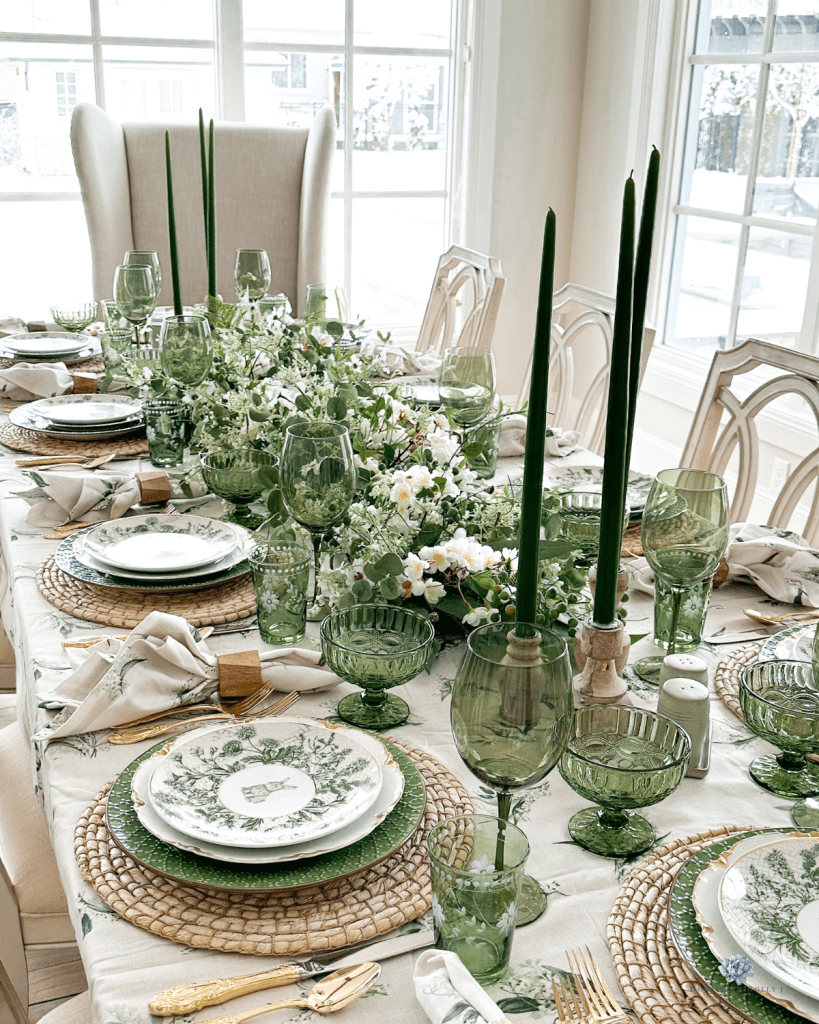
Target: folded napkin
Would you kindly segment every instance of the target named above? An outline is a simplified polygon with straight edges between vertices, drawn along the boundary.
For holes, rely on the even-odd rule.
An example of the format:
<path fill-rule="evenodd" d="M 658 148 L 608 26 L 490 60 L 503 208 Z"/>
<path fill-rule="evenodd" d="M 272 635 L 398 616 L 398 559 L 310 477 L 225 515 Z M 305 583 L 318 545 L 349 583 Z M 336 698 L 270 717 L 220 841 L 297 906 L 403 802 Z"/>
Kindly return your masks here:
<path fill-rule="evenodd" d="M 85 470 L 79 465 L 63 465 L 59 471 L 32 469 L 26 471 L 35 486 L 17 494 L 32 506 L 26 518 L 27 523 L 43 527 L 50 527 L 76 521 L 92 523 L 121 517 L 129 509 L 143 500 L 143 491 L 134 473 L 111 473 Z M 188 485 L 188 493 L 183 492 L 178 481 L 170 477 L 170 498 L 198 497 L 206 493 L 206 487 L 193 481 Z"/>
<path fill-rule="evenodd" d="M 363 339 L 361 343 L 361 354 L 381 362 L 394 374 L 438 374 L 442 360 L 441 354 L 436 349 L 430 349 L 423 351 L 410 350 L 398 345 L 382 341 L 378 337 Z"/>
<path fill-rule="evenodd" d="M 13 401 L 29 401 L 41 398 L 58 396 L 74 391 L 74 378 L 63 362 L 51 363 L 39 363 L 19 362 L 6 369 L 0 369 L 0 396 Z"/>
<path fill-rule="evenodd" d="M 505 417 L 502 421 L 498 456 L 503 457 L 523 456 L 525 450 L 525 446 L 527 419 L 526 415 L 515 414 Z M 564 456 L 577 449 L 580 434 L 576 431 L 566 431 L 556 428 L 547 428 L 546 437 L 546 455 L 554 457 Z"/>
<path fill-rule="evenodd" d="M 81 663 L 54 691 L 38 695 L 41 705 L 59 712 L 46 728 L 35 735 L 32 739 L 45 740 L 115 727 L 152 713 L 199 702 L 214 693 L 218 684 L 217 657 L 209 652 L 207 644 L 184 618 L 154 610 L 122 642 L 109 637 L 86 649 L 74 649 L 71 654 Z M 328 668 L 319 666 L 320 652 L 295 648 L 261 652 L 262 680 L 276 690 L 284 692 L 330 689 L 341 680 Z"/>
<path fill-rule="evenodd" d="M 509 1024 L 508 1020 L 477 982 L 455 953 L 447 951 L 426 950 L 419 956 L 415 966 L 414 981 L 417 999 L 433 1024 L 441 1024 L 445 1022 L 465 1020 L 473 1024 Z"/>

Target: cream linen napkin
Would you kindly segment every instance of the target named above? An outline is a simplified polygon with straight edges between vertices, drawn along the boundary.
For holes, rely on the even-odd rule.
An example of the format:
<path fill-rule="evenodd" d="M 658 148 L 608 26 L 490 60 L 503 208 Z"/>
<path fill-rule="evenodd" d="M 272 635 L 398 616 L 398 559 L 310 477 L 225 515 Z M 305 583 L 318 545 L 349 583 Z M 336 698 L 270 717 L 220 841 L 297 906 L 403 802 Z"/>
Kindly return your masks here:
<path fill-rule="evenodd" d="M 0 369 L 0 396 L 13 401 L 29 401 L 41 398 L 58 396 L 71 392 L 74 386 L 74 379 L 63 362 L 51 363 L 37 363 L 19 362 L 6 369 Z"/>
<path fill-rule="evenodd" d="M 217 657 L 209 652 L 207 644 L 184 618 L 154 610 L 124 640 L 106 639 L 75 655 L 86 655 L 77 669 L 52 692 L 38 695 L 41 705 L 50 709 L 61 709 L 48 726 L 32 738 L 46 740 L 114 727 L 155 712 L 198 702 L 215 691 L 218 683 Z M 289 648 L 261 652 L 262 681 L 283 692 L 330 689 L 341 680 L 329 669 L 318 665 L 321 653 L 305 649 Z"/>
<path fill-rule="evenodd" d="M 522 456 L 525 451 L 527 416 L 520 414 L 514 414 L 506 417 L 502 420 L 499 447 L 499 457 L 507 457 Z M 546 437 L 546 455 L 553 457 L 558 457 L 568 455 L 578 447 L 579 435 L 578 431 L 564 431 L 559 428 L 547 428 Z"/>
<path fill-rule="evenodd" d="M 121 517 L 127 510 L 141 501 L 141 489 L 133 473 L 119 474 L 85 471 L 83 467 L 65 465 L 58 471 L 28 470 L 27 474 L 36 485 L 29 490 L 16 493 L 32 506 L 25 522 L 42 527 L 51 527 L 75 521 L 92 523 Z M 200 484 L 190 483 L 191 493 L 184 493 L 171 476 L 171 498 L 199 497 L 206 493 L 206 488 Z"/>
<path fill-rule="evenodd" d="M 436 349 L 430 349 L 423 351 L 416 351 L 382 341 L 377 337 L 364 339 L 361 344 L 361 354 L 370 358 L 379 360 L 387 366 L 389 370 L 396 374 L 430 374 L 437 375 L 441 365 L 442 357 Z"/>
<path fill-rule="evenodd" d="M 457 954 L 448 951 L 426 950 L 419 956 L 415 966 L 414 977 L 416 997 L 433 1024 L 442 1024 L 446 1021 L 464 1020 L 472 1024 L 509 1024 L 508 1020 L 461 962 Z M 471 1008 L 477 1015 L 469 1014 Z"/>

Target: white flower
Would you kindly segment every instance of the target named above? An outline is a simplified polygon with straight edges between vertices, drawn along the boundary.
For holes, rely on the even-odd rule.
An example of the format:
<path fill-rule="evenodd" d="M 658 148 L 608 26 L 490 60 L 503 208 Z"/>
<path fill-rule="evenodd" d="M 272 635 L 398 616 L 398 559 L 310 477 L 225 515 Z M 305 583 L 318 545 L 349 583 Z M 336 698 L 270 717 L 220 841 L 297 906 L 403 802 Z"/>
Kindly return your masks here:
<path fill-rule="evenodd" d="M 414 465 L 407 474 L 407 479 L 411 484 L 416 493 L 420 490 L 434 487 L 433 477 L 429 470 L 426 466 Z"/>
<path fill-rule="evenodd" d="M 428 568 L 428 563 L 410 551 L 406 559 L 404 572 L 407 579 L 411 581 L 420 581 L 424 571 Z"/>
<path fill-rule="evenodd" d="M 463 619 L 464 623 L 471 626 L 478 626 L 485 620 L 489 618 L 489 610 L 482 606 L 475 608 L 471 608 L 469 613 Z"/>
<path fill-rule="evenodd" d="M 401 507 L 406 507 L 413 503 L 414 497 L 412 489 L 406 480 L 399 480 L 392 487 L 390 493 L 390 499 Z"/>
<path fill-rule="evenodd" d="M 363 461 L 358 453 L 354 453 L 354 463 L 357 468 L 375 472 L 378 468 L 378 463 L 372 456 Z"/>
<path fill-rule="evenodd" d="M 439 602 L 445 594 L 445 589 L 442 583 L 434 580 L 429 579 L 424 582 L 424 596 L 428 603 L 433 606 Z"/>
<path fill-rule="evenodd" d="M 429 569 L 433 572 L 444 572 L 451 565 L 451 560 L 443 546 L 438 545 L 433 547 L 427 546 L 421 548 L 419 554 L 427 562 Z"/>

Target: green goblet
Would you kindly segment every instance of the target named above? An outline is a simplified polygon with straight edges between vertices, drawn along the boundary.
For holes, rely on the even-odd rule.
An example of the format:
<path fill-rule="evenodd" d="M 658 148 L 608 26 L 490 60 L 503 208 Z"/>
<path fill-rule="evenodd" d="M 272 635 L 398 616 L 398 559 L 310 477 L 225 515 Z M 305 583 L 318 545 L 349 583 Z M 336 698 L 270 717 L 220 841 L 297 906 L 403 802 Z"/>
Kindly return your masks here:
<path fill-rule="evenodd" d="M 453 684 L 450 715 L 456 749 L 468 768 L 482 782 L 497 792 L 498 818 L 509 821 L 513 791 L 540 782 L 557 764 L 570 734 L 573 707 L 571 670 L 566 643 L 557 633 L 531 625 L 489 623 L 474 630 L 467 639 L 467 648 Z M 518 926 L 536 919 L 546 908 L 546 893 L 534 878 L 525 875 L 517 919 Z"/>
<path fill-rule="evenodd" d="M 578 811 L 569 821 L 569 833 L 578 844 L 593 852 L 605 857 L 626 857 L 648 849 L 656 839 L 654 829 L 648 820 L 631 810 L 661 802 L 678 787 L 688 767 L 691 745 L 687 733 L 673 721 L 660 715 L 640 709 L 611 705 L 592 705 L 576 711 L 571 735 L 559 765 L 560 774 L 575 792 L 601 806 Z"/>
<path fill-rule="evenodd" d="M 362 688 L 364 692 L 346 695 L 338 704 L 338 714 L 344 720 L 365 729 L 382 729 L 401 724 L 409 716 L 409 705 L 402 699 L 385 691 L 390 688 L 406 683 L 426 667 L 433 650 L 434 629 L 428 618 L 414 611 L 389 605 L 360 604 L 329 615 L 323 621 L 320 628 L 322 650 L 328 665 L 344 680 Z"/>
<path fill-rule="evenodd" d="M 150 268 L 152 272 L 156 286 L 157 296 L 161 292 L 162 282 L 162 274 L 160 260 L 156 251 L 134 250 L 125 252 L 123 260 L 123 265 L 132 266 L 146 266 Z"/>
<path fill-rule="evenodd" d="M 250 512 L 248 506 L 260 497 L 265 487 L 270 485 L 270 480 L 265 478 L 278 464 L 277 455 L 257 449 L 247 448 L 211 452 L 201 456 L 200 461 L 204 480 L 208 488 L 216 495 L 234 505 L 227 519 L 252 530 L 257 528 L 265 521 L 265 517 Z"/>
<path fill-rule="evenodd" d="M 51 306 L 50 311 L 53 321 L 65 330 L 71 332 L 81 332 L 98 318 L 98 304 L 94 301 L 66 306 Z"/>
<path fill-rule="evenodd" d="M 747 725 L 756 734 L 780 749 L 780 754 L 760 756 L 751 763 L 749 770 L 752 777 L 760 786 L 782 797 L 805 797 L 819 794 L 819 766 L 806 760 L 806 754 L 819 752 L 819 691 L 810 662 L 792 661 L 769 661 L 756 663 L 743 670 L 740 676 L 739 701 Z M 794 810 L 794 817 L 800 825 L 799 818 L 806 819 L 797 806 Z"/>

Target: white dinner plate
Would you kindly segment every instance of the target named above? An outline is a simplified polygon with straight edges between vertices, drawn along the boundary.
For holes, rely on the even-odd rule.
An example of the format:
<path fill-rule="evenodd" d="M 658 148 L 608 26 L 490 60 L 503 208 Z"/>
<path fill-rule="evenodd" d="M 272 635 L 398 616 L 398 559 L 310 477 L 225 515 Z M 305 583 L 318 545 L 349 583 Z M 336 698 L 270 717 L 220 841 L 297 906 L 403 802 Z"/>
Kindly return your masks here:
<path fill-rule="evenodd" d="M 720 885 L 727 870 L 740 858 L 749 851 L 768 845 L 780 836 L 788 835 L 787 830 L 780 834 L 769 832 L 745 838 L 726 851 L 709 865 L 698 877 L 692 893 L 692 901 L 703 936 L 714 956 L 721 962 L 732 956 L 743 955 L 743 949 L 733 937 L 722 917 L 719 896 Z M 753 971 L 743 983 L 765 998 L 819 1024 L 819 1002 L 790 986 L 783 984 L 758 963 L 754 963 Z"/>
<path fill-rule="evenodd" d="M 146 829 L 161 840 L 177 848 L 211 859 L 240 864 L 263 864 L 293 861 L 321 855 L 347 847 L 370 834 L 387 816 L 402 796 L 404 787 L 404 775 L 390 753 L 377 737 L 345 726 L 338 726 L 297 717 L 281 716 L 282 721 L 303 722 L 353 734 L 354 738 L 373 753 L 381 767 L 382 779 L 381 791 L 372 806 L 353 822 L 330 835 L 290 846 L 272 848 L 228 847 L 202 840 L 196 840 L 171 826 L 153 808 L 150 798 L 150 779 L 156 767 L 177 741 L 166 746 L 140 765 L 132 779 L 132 796 L 137 816 Z M 187 734 L 187 738 L 205 734 L 212 729 L 212 725 Z"/>
<path fill-rule="evenodd" d="M 56 331 L 47 332 L 23 332 L 5 336 L 2 341 L 3 346 L 19 358 L 28 357 L 42 358 L 46 357 L 65 358 L 75 355 L 87 345 L 90 339 L 87 334 Z"/>
<path fill-rule="evenodd" d="M 122 421 L 141 416 L 143 402 L 125 395 L 85 394 L 68 394 L 63 396 L 41 399 L 30 404 L 29 410 L 55 423 L 79 426 L 105 424 L 109 423 L 117 425 Z"/>
<path fill-rule="evenodd" d="M 350 732 L 331 730 L 311 722 L 265 718 L 256 720 L 224 723 L 194 737 L 182 737 L 156 766 L 149 784 L 150 800 L 157 813 L 173 827 L 193 837 L 228 846 L 283 847 L 325 836 L 352 823 L 377 801 L 382 785 L 382 772 L 377 758 Z"/>
<path fill-rule="evenodd" d="M 156 579 L 164 583 L 175 581 L 193 581 L 199 578 L 227 571 L 246 559 L 258 542 L 251 532 L 236 524 L 225 524 L 237 534 L 238 542 L 235 549 L 216 562 L 197 568 L 174 572 L 163 572 L 159 574 L 149 571 L 115 569 L 91 555 L 84 544 L 85 535 L 82 531 L 76 535 L 73 547 L 73 555 L 83 565 L 100 573 L 108 574 L 148 585 Z"/>
<path fill-rule="evenodd" d="M 45 436 L 67 440 L 91 441 L 96 440 L 107 440 L 125 436 L 143 428 L 144 422 L 142 414 L 111 424 L 82 427 L 76 426 L 60 425 L 31 411 L 31 406 L 36 403 L 28 403 L 16 407 L 9 412 L 9 421 L 17 426 Z"/>
<path fill-rule="evenodd" d="M 113 572 L 119 569 L 145 574 L 177 572 L 213 565 L 236 549 L 240 537 L 227 523 L 198 516 L 186 515 L 182 516 L 144 515 L 100 523 L 83 534 L 81 549 Z"/>

